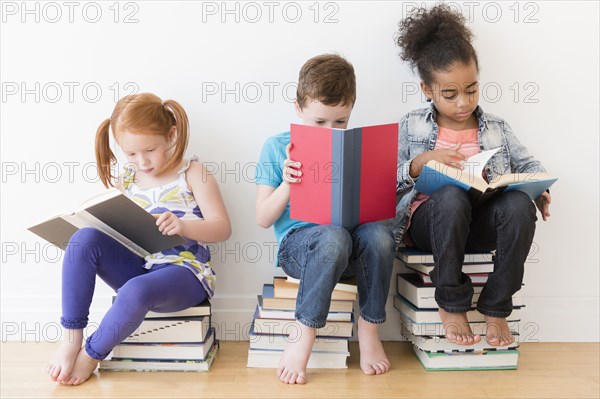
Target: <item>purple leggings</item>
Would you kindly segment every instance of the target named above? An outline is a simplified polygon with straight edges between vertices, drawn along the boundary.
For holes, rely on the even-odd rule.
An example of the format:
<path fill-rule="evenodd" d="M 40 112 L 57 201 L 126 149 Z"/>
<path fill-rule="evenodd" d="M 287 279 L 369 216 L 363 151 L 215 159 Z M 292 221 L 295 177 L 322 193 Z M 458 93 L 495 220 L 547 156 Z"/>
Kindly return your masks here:
<path fill-rule="evenodd" d="M 206 291 L 193 272 L 184 267 L 171 264 L 156 265 L 150 270 L 144 268 L 144 260 L 110 237 L 95 229 L 83 228 L 73 235 L 64 255 L 62 277 L 62 311 L 61 324 L 68 329 L 82 329 L 86 327 L 97 275 L 117 292 L 116 299 L 102 320 L 96 331 L 87 339 L 85 347 L 87 354 L 94 359 L 103 360 L 114 347 L 138 328 L 148 311 L 171 312 L 182 310 L 200 303 L 207 297 Z"/>

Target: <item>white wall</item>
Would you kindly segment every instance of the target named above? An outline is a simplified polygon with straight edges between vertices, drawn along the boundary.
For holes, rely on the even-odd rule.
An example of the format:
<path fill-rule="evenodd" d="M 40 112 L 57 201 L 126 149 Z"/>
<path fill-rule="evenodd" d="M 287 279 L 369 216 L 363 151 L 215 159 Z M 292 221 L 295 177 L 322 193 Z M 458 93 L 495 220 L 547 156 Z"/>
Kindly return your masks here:
<path fill-rule="evenodd" d="M 112 111 L 117 97 L 136 91 L 149 91 L 181 102 L 189 114 L 192 132 L 189 149 L 215 169 L 235 230 L 230 240 L 218 246 L 213 258 L 220 284 L 213 304 L 222 339 L 243 339 L 261 287 L 274 276 L 274 234 L 255 225 L 253 167 L 265 138 L 287 129 L 290 122 L 297 122 L 291 103 L 298 71 L 305 60 L 319 53 L 337 51 L 354 63 L 358 80 L 358 99 L 350 124 L 355 126 L 397 121 L 407 111 L 422 106 L 415 75 L 400 61 L 393 37 L 398 22 L 413 2 L 257 2 L 251 3 L 134 1 L 113 6 L 113 2 L 2 2 L 0 57 L 2 87 L 1 122 L 2 195 L 1 200 L 1 311 L 3 340 L 57 340 L 60 311 L 60 254 L 25 229 L 31 224 L 80 202 L 103 188 L 95 176 L 93 148 L 95 128 Z M 527 341 L 595 341 L 599 340 L 598 126 L 598 2 L 453 2 L 470 18 L 481 65 L 482 105 L 486 111 L 505 117 L 528 148 L 559 180 L 553 190 L 552 218 L 547 222 L 538 221 L 534 247 L 526 268 L 522 333 Z M 91 316 L 96 323 L 110 302 L 111 291 L 99 282 Z M 397 314 L 391 307 L 383 335 L 385 339 L 399 339 Z"/>

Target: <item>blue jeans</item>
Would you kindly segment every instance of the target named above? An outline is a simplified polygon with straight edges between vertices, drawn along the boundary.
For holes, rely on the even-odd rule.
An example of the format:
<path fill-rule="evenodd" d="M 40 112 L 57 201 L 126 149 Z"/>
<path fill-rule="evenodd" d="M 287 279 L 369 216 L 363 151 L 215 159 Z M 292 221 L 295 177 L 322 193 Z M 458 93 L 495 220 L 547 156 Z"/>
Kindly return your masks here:
<path fill-rule="evenodd" d="M 89 311 L 95 287 L 96 276 L 98 276 L 117 292 L 116 299 L 102 320 L 96 331 L 86 339 L 85 350 L 90 357 L 100 360 L 105 358 L 117 344 L 130 335 L 139 327 L 148 311 L 171 312 L 182 310 L 202 302 L 207 296 L 202 284 L 192 272 L 184 267 L 171 264 L 156 265 L 150 270 L 144 268 L 145 261 L 115 240 L 95 229 L 85 228 L 75 233 L 71 238 L 64 254 L 62 277 L 62 311 L 61 324 L 68 329 L 82 329 L 87 326 Z"/>
<path fill-rule="evenodd" d="M 321 328 L 325 325 L 334 286 L 342 278 L 355 277 L 357 282 L 360 314 L 364 320 L 376 324 L 384 323 L 386 318 L 385 307 L 389 289 L 395 249 L 395 241 L 391 230 L 380 223 L 375 222 L 361 225 L 348 229 L 331 225 L 308 226 L 291 230 L 284 238 L 279 246 L 278 262 L 287 275 L 300 279 L 300 284 L 296 302 L 295 316 L 298 321 L 311 328 Z"/>
<path fill-rule="evenodd" d="M 493 317 L 508 317 L 512 311 L 512 295 L 521 288 L 525 263 L 534 237 L 536 217 L 536 208 L 527 195 L 518 191 L 513 191 L 502 193 L 480 207 L 473 208 L 465 190 L 454 186 L 445 186 L 437 191 L 418 207 L 412 217 L 409 233 L 417 247 L 433 253 L 435 267 L 430 275 L 435 286 L 435 300 L 444 311 L 461 313 L 469 310 L 473 293 L 471 279 L 461 271 L 465 252 L 484 252 L 496 249 L 494 271 L 490 274 L 477 302 L 477 308 L 480 313 Z"/>

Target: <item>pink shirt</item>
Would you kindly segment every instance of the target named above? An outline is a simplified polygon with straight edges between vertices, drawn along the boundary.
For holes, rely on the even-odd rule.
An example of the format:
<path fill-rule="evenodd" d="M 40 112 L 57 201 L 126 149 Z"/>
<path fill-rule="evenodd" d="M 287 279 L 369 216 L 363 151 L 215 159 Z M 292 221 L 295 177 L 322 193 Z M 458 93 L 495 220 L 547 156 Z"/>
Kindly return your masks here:
<path fill-rule="evenodd" d="M 434 148 L 435 150 L 453 147 L 458 144 L 462 144 L 460 152 L 467 158 L 480 152 L 477 134 L 479 129 L 475 128 L 457 131 L 439 126 L 439 134 Z M 411 204 L 410 211 L 411 218 L 416 210 L 429 196 L 419 192 Z M 412 244 L 408 234 L 404 236 L 405 238 L 405 243 Z M 410 226 L 411 219 L 409 218 L 406 232 Z"/>

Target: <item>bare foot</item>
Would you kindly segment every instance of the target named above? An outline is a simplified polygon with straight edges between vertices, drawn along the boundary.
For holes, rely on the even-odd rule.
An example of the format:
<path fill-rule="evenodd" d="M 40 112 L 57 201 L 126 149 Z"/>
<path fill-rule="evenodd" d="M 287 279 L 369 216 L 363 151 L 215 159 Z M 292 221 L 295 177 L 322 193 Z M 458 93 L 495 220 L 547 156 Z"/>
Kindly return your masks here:
<path fill-rule="evenodd" d="M 514 338 L 507 323 L 506 318 L 500 318 L 485 316 L 486 324 L 487 328 L 486 333 L 486 337 L 487 343 L 493 346 L 508 346 L 514 342 Z"/>
<path fill-rule="evenodd" d="M 312 349 L 316 336 L 316 329 L 308 327 L 297 321 L 296 322 L 293 331 L 288 338 L 288 343 L 280 360 L 277 370 L 277 375 L 282 382 L 289 384 L 306 384 L 306 368 Z"/>
<path fill-rule="evenodd" d="M 86 352 L 85 348 L 81 348 L 78 354 L 70 377 L 67 382 L 68 385 L 77 385 L 81 384 L 87 380 L 91 375 L 94 371 L 98 365 L 99 361 L 90 357 Z"/>
<path fill-rule="evenodd" d="M 378 329 L 379 325 L 370 323 L 365 320 L 361 317 L 359 317 L 358 324 L 358 337 L 360 353 L 360 366 L 363 372 L 368 375 L 381 374 L 386 373 L 390 368 L 390 363 L 386 355 L 379 337 Z"/>
<path fill-rule="evenodd" d="M 446 339 L 451 342 L 461 345 L 466 345 L 466 346 L 475 344 L 481 341 L 481 336 L 479 335 L 473 334 L 469 325 L 466 313 L 455 313 L 447 312 L 443 309 L 439 307 L 439 314 L 443 323 Z"/>
<path fill-rule="evenodd" d="M 65 329 L 63 339 L 58 349 L 54 353 L 46 368 L 46 371 L 52 380 L 63 384 L 67 382 L 69 378 L 77 357 L 82 345 L 83 337 L 83 330 L 79 329 L 75 330 Z"/>

